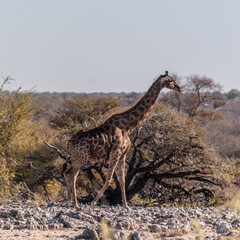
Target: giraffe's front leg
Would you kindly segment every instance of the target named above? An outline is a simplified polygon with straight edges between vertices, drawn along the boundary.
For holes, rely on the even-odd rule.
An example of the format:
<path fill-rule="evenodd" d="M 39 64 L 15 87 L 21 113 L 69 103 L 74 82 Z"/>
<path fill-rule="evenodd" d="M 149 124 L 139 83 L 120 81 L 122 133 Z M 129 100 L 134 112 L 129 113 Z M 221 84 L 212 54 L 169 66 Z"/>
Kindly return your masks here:
<path fill-rule="evenodd" d="M 107 177 L 103 186 L 94 199 L 91 204 L 92 207 L 95 206 L 97 202 L 107 188 L 110 184 L 111 180 L 113 176 L 114 171 L 116 168 L 118 161 L 119 157 L 118 159 L 116 156 L 115 154 L 114 157 L 112 156 L 110 161 L 109 164 L 107 175 Z"/>

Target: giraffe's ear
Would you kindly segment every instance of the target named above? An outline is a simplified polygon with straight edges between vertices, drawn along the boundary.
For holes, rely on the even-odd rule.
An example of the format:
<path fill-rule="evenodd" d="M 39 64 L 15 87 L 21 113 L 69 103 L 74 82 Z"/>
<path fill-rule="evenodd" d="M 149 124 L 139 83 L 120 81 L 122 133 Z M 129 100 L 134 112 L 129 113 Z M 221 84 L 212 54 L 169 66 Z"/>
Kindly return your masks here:
<path fill-rule="evenodd" d="M 165 75 L 168 76 L 168 71 L 165 71 Z"/>

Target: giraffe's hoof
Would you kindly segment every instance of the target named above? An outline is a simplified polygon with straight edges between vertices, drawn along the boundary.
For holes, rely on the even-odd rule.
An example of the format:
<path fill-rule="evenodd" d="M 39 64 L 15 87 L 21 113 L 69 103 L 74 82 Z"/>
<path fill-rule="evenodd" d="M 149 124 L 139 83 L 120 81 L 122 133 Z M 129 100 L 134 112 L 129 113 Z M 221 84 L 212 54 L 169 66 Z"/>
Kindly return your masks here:
<path fill-rule="evenodd" d="M 126 205 L 122 207 L 128 211 L 131 211 L 131 209 Z"/>
<path fill-rule="evenodd" d="M 79 206 L 77 205 L 75 205 L 74 208 L 78 211 L 79 210 Z"/>
<path fill-rule="evenodd" d="M 93 201 L 90 206 L 93 207 L 97 206 L 96 205 L 96 202 L 94 201 Z"/>

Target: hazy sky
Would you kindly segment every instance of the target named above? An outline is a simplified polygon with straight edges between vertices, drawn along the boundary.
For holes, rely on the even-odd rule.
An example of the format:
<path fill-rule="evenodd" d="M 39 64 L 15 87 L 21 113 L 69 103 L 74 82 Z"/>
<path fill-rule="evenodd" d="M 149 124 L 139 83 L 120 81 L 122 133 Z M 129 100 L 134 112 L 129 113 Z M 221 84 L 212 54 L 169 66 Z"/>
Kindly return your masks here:
<path fill-rule="evenodd" d="M 115 0 L 0 0 L 0 75 L 5 77 L 9 75 L 17 80 L 9 86 L 14 89 L 21 85 L 25 89 L 30 89 L 35 86 L 36 91 L 112 92 L 129 92 L 134 91 L 141 92 L 146 91 L 154 79 L 166 70 L 185 76 L 192 74 L 207 75 L 224 86 L 224 92 L 234 88 L 240 89 L 240 0 Z"/>

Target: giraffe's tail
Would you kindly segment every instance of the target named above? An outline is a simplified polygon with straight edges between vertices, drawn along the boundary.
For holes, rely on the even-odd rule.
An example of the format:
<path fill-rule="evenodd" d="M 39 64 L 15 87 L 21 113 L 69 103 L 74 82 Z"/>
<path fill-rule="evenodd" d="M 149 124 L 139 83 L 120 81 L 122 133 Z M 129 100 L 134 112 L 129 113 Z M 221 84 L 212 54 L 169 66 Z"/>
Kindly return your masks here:
<path fill-rule="evenodd" d="M 63 174 L 67 168 L 67 162 L 63 164 L 62 172 L 61 175 L 64 176 Z"/>
<path fill-rule="evenodd" d="M 66 170 L 69 162 L 70 165 L 71 162 L 69 158 L 67 160 L 63 165 L 63 166 L 62 170 L 61 175 L 64 176 L 64 173 Z"/>

